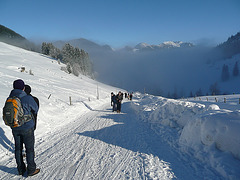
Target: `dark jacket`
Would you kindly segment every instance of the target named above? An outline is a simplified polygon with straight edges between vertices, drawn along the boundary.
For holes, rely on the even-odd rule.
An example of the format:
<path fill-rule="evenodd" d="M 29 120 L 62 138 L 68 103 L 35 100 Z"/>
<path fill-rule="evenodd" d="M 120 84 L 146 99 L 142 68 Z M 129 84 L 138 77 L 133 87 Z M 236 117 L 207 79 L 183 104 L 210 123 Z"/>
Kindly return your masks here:
<path fill-rule="evenodd" d="M 120 104 L 123 99 L 123 95 L 121 94 L 119 94 L 121 95 L 117 94 L 116 97 L 117 102 L 120 102 Z"/>
<path fill-rule="evenodd" d="M 38 110 L 38 107 L 36 103 L 32 97 L 31 96 L 27 96 L 27 94 L 22 90 L 17 89 L 13 89 L 10 94 L 9 97 L 11 97 L 15 96 L 20 98 L 24 113 L 24 115 L 31 115 L 31 111 L 34 111 L 37 115 Z M 34 127 L 34 122 L 32 118 L 31 120 L 27 122 L 21 126 L 20 127 L 12 128 L 14 130 L 19 130 L 30 129 Z"/>
<path fill-rule="evenodd" d="M 113 103 L 116 103 L 116 96 L 114 95 L 110 97 L 112 98 L 111 99 Z"/>
<path fill-rule="evenodd" d="M 37 122 L 37 114 L 32 110 L 31 109 L 32 116 L 33 114 L 34 126 L 34 130 L 36 130 Z M 34 101 L 38 104 L 37 105 L 39 109 L 39 101 L 37 97 L 33 96 L 30 94 L 29 95 L 33 97 Z"/>

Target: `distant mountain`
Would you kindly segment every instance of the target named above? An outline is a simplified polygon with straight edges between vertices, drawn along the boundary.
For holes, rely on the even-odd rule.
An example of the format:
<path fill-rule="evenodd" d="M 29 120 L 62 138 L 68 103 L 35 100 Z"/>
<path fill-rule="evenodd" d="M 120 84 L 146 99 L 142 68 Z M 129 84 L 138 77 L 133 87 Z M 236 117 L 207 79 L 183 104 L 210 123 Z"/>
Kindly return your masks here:
<path fill-rule="evenodd" d="M 25 38 L 19 34 L 12 30 L 2 25 L 0 25 L 0 41 L 3 42 L 8 43 L 8 44 L 23 48 L 28 50 L 37 51 L 38 53 L 39 49 L 34 43 L 33 43 L 29 41 Z"/>
<path fill-rule="evenodd" d="M 172 42 L 174 41 L 166 41 L 168 42 L 164 42 L 158 45 L 150 45 L 146 43 L 140 43 L 133 48 L 131 49 L 136 52 L 137 51 L 153 51 L 167 49 L 185 48 L 187 48 L 195 46 L 191 43 L 184 42 L 180 41 Z M 129 48 L 128 46 L 128 50 L 129 52 Z"/>
<path fill-rule="evenodd" d="M 19 40 L 21 41 L 22 40 L 26 40 L 24 37 L 10 29 L 2 25 L 0 25 L 0 40 L 3 41 Z"/>
<path fill-rule="evenodd" d="M 61 49 L 66 43 L 68 43 L 75 47 L 80 47 L 78 48 L 83 49 L 86 51 L 91 54 L 106 52 L 121 51 L 131 51 L 135 52 L 138 51 L 142 51 L 151 50 L 151 51 L 167 49 L 182 48 L 186 48 L 195 46 L 191 43 L 184 42 L 178 41 L 177 42 L 169 41 L 165 42 L 158 45 L 150 45 L 146 43 L 140 43 L 134 47 L 127 46 L 124 48 L 119 50 L 115 50 L 108 45 L 100 45 L 96 43 L 86 39 L 82 38 L 78 39 L 75 39 L 67 41 L 57 41 L 53 42 L 53 45 Z"/>
<path fill-rule="evenodd" d="M 53 45 L 61 49 L 66 43 L 68 43 L 75 47 L 79 47 L 79 48 L 84 50 L 91 54 L 92 53 L 94 53 L 104 51 L 113 51 L 113 49 L 108 45 L 100 45 L 96 43 L 86 39 L 82 38 L 78 39 L 75 39 L 67 41 L 57 41 L 53 42 Z"/>
<path fill-rule="evenodd" d="M 223 52 L 224 58 L 230 58 L 235 55 L 240 53 L 240 33 L 239 31 L 236 35 L 229 37 L 227 41 L 217 46 L 217 50 L 218 49 Z"/>

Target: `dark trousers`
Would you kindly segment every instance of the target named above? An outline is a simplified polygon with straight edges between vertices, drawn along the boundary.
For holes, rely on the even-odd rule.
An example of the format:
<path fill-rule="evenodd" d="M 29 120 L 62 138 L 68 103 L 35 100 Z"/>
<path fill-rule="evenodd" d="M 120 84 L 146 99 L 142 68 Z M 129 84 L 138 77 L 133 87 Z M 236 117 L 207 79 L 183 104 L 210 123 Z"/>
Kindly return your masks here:
<path fill-rule="evenodd" d="M 116 102 L 113 102 L 113 109 L 112 110 L 113 112 L 116 111 Z"/>
<path fill-rule="evenodd" d="M 26 171 L 26 166 L 23 160 L 22 149 L 23 151 L 23 144 L 25 145 L 26 151 L 27 168 L 28 174 L 32 174 L 36 169 L 36 165 L 34 159 L 34 144 L 35 140 L 34 135 L 34 130 L 32 127 L 31 129 L 23 130 L 17 130 L 13 129 L 12 131 L 15 142 L 15 157 L 19 174 L 21 174 Z"/>
<path fill-rule="evenodd" d="M 121 102 L 118 101 L 117 104 L 117 111 L 120 111 L 121 113 Z"/>

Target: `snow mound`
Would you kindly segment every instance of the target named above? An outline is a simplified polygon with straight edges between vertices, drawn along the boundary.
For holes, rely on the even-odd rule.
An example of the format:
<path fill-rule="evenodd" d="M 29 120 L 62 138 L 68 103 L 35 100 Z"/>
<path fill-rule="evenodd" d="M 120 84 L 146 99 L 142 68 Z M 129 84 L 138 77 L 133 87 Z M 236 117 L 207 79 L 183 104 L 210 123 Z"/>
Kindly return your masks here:
<path fill-rule="evenodd" d="M 210 106 L 209 104 L 208 110 L 220 110 L 219 106 L 218 106 L 215 104 L 211 104 Z"/>
<path fill-rule="evenodd" d="M 232 111 L 230 110 L 220 108 L 219 105 L 213 104 L 208 105 L 185 101 L 168 99 L 161 97 L 147 95 L 141 96 L 138 94 L 137 96 L 139 100 L 132 105 L 134 107 L 140 119 L 151 124 L 154 131 L 158 133 L 163 130 L 160 125 L 168 126 L 177 130 L 176 140 L 169 139 L 168 137 L 164 137 L 173 147 L 179 144 L 183 152 L 190 152 L 185 150 L 190 148 L 193 152 L 196 158 L 207 163 L 209 163 L 221 174 L 228 179 L 236 179 L 236 177 L 231 175 L 226 172 L 227 168 L 231 169 L 230 164 L 239 164 L 240 156 L 240 114 L 239 110 Z M 238 100 L 237 95 L 236 98 Z"/>

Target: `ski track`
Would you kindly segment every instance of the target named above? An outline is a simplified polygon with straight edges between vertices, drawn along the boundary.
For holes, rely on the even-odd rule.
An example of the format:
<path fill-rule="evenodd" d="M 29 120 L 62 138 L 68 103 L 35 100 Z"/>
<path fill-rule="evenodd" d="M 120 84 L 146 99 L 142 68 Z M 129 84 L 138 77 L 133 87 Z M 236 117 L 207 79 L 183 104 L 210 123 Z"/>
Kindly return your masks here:
<path fill-rule="evenodd" d="M 81 115 L 70 123 L 61 128 L 55 129 L 41 136 L 36 141 L 35 149 L 36 153 L 36 161 L 37 167 L 41 168 L 41 172 L 37 176 L 29 177 L 27 179 L 81 179 L 174 179 L 221 179 L 215 171 L 211 169 L 208 165 L 202 164 L 188 154 L 183 154 L 174 147 L 170 147 L 168 143 L 161 140 L 160 135 L 155 134 L 153 130 L 145 123 L 139 121 L 131 108 L 131 102 L 125 102 L 123 105 L 123 113 L 117 114 L 112 112 L 108 103 L 102 106 L 100 110 L 90 110 L 86 113 Z M 10 156 L 0 161 L 5 173 L 0 179 L 24 179 L 26 177 L 18 176 L 14 156 L 12 152 Z M 49 142 L 54 142 L 54 144 L 49 144 Z"/>

